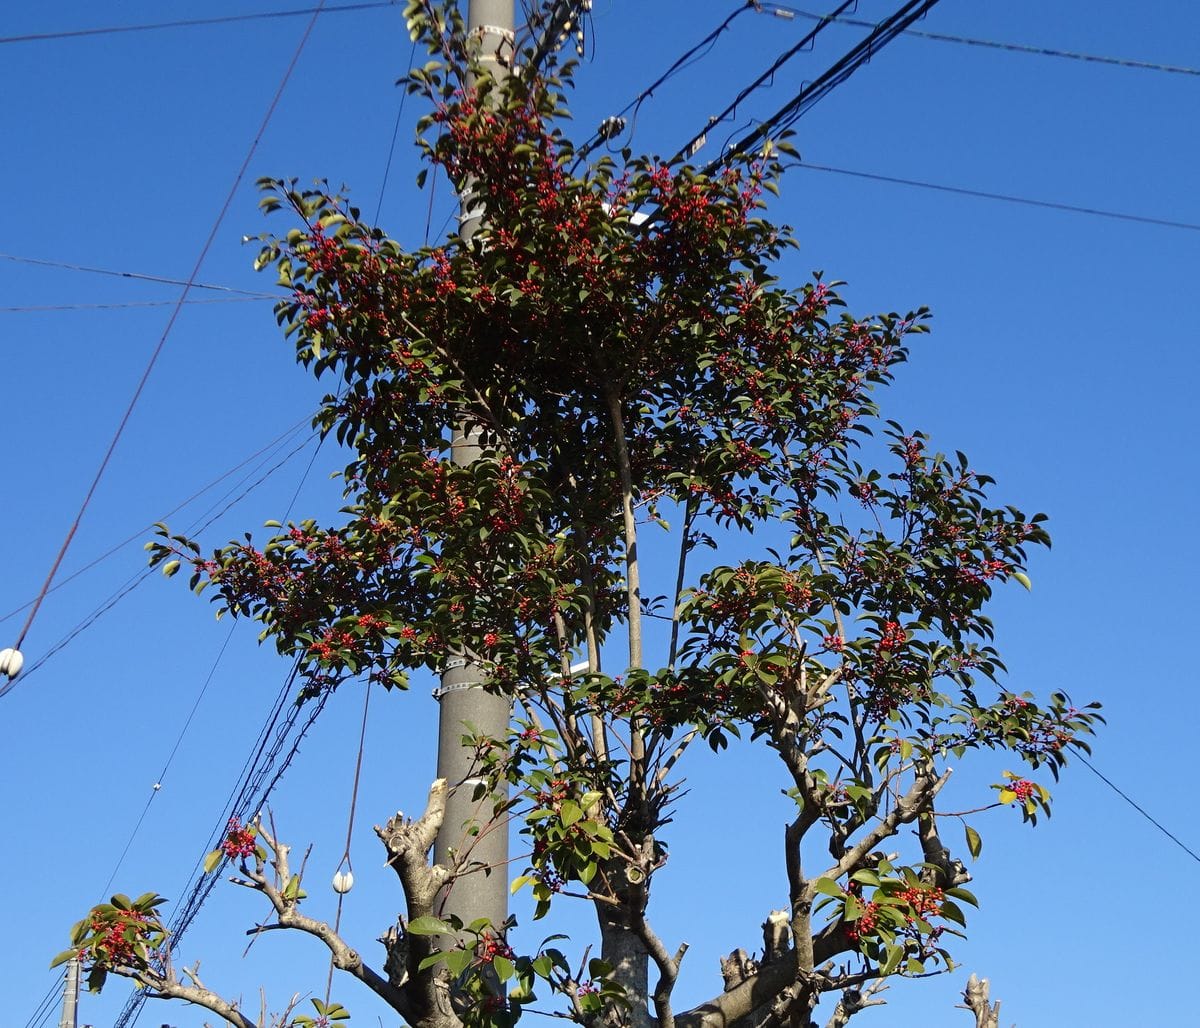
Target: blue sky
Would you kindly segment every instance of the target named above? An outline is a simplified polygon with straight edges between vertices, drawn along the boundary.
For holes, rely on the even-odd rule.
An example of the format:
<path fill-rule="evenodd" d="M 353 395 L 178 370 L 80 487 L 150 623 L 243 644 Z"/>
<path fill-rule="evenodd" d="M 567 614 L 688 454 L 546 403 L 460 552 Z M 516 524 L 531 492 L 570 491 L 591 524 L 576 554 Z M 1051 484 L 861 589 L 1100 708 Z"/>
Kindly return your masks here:
<path fill-rule="evenodd" d="M 1200 848 L 1191 814 L 1195 620 L 1191 534 L 1197 521 L 1196 434 L 1186 374 L 1197 342 L 1192 302 L 1200 232 L 964 197 L 801 168 L 789 172 L 773 215 L 795 226 L 802 247 L 782 271 L 796 284 L 817 267 L 840 280 L 855 311 L 932 307 L 934 328 L 882 400 L 887 413 L 998 478 L 997 496 L 1050 515 L 1055 548 L 1032 565 L 1033 591 L 1004 590 L 993 607 L 1012 687 L 1102 700 L 1109 723 L 1096 744 L 1095 765 L 1195 848 Z M 180 585 L 151 576 L 4 698 L 0 783 L 10 842 L 0 855 L 9 927 L 3 951 L 10 1023 L 23 1024 L 54 981 L 45 966 L 104 887 L 164 765 L 171 761 L 113 887 L 178 896 L 287 672 L 247 625 L 236 628 L 173 758 L 172 750 L 230 630 Z M 0 88 L 5 110 L 3 254 L 186 279 L 306 23 L 301 17 L 206 27 L 0 44 Z M 795 144 L 809 163 L 1199 224 L 1194 121 L 1200 78 L 902 37 L 803 118 Z M 1182 898 L 1194 863 L 1082 766 L 1073 765 L 1057 788 L 1054 819 L 1030 832 L 1005 810 L 978 825 L 986 840 L 974 883 L 983 902 L 954 976 L 892 987 L 887 1007 L 860 1015 L 861 1024 L 960 1025 L 969 1019 L 952 1006 L 969 970 L 991 977 L 1006 1022 L 1022 1025 L 1182 1023 L 1193 936 Z M 49 596 L 23 648 L 32 665 L 141 572 L 143 528 L 307 417 L 320 391 L 293 363 L 266 300 L 191 304 L 183 311 L 66 559 L 64 577 L 134 534 L 137 540 Z M 168 305 L 33 311 L 10 308 L 174 300 L 175 286 L 0 260 L 1 449 L 6 485 L 0 516 L 0 618 L 36 593 L 166 321 Z M 323 15 L 199 276 L 200 282 L 270 292 L 241 237 L 290 226 L 257 213 L 253 178 L 263 174 L 345 182 L 368 214 L 378 203 L 410 45 L 397 7 Z M 692 940 L 679 995 L 695 1001 L 715 987 L 717 953 L 757 945 L 759 920 L 782 901 L 782 874 L 744 871 L 748 852 L 775 847 L 785 810 L 750 788 L 774 769 L 743 750 L 718 763 L 699 759 L 672 838 L 674 866 L 656 887 L 654 919 L 669 943 Z M 1080 0 L 988 4 L 943 0 L 920 27 L 929 31 L 1176 65 L 1199 66 L 1200 10 L 1181 0 L 1137 7 Z M 369 827 L 399 809 L 418 810 L 433 771 L 431 682 L 373 704 L 353 852 L 359 884 L 347 899 L 342 927 L 367 953 L 400 906 Z M 597 0 L 574 113 L 583 137 L 738 5 L 730 0 Z M 336 695 L 273 800 L 278 824 L 300 849 L 311 840 L 314 905 L 334 909 L 324 884 L 341 855 L 362 692 Z M 250 895 L 222 885 L 188 933 L 183 952 L 221 992 L 252 997 L 261 981 L 276 1008 L 294 991 L 323 993 L 326 966 L 317 947 L 270 932 L 242 959 L 246 929 L 265 913 Z M 641 106 L 632 146 L 669 155 L 808 26 L 750 12 L 707 55 Z M 203 533 L 212 545 L 280 516 L 331 513 L 338 453 L 308 445 Z M 105 8 L 72 1 L 7 11 L 2 36 L 248 12 L 246 5 L 125 2 Z M 413 102 L 405 111 L 380 223 L 411 246 L 442 230 L 454 204 L 443 181 L 431 197 L 414 189 Z M 726 134 L 774 110 L 853 43 L 855 31 L 835 26 L 708 139 L 707 161 Z M 81 1023 L 109 1025 L 127 995 L 119 982 L 81 1006 Z M 396 1023 L 348 982 L 333 993 L 364 1023 Z M 169 519 L 175 528 L 197 523 L 252 464 Z M 155 1004 L 140 1023 L 200 1026 L 198 1012 Z M 304 430 L 287 438 L 254 479 L 304 441 Z M 995 781 L 1003 768 L 983 760 L 966 780 Z M 862 0 L 858 17 L 879 20 L 892 5 Z M 0 622 L 0 645 L 9 645 L 23 618 Z M 1154 987 L 1134 987 L 1134 962 Z M 262 0 L 254 11 L 296 7 Z"/>

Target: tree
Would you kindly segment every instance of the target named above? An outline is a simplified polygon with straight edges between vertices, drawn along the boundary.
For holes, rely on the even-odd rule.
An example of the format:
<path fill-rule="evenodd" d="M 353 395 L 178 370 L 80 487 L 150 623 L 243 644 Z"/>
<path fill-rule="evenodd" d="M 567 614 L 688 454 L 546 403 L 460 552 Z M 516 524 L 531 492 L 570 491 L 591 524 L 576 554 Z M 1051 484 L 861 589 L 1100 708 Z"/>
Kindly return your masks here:
<path fill-rule="evenodd" d="M 468 782 L 435 781 L 419 819 L 393 818 L 377 830 L 404 894 L 405 912 L 378 971 L 326 924 L 303 913 L 302 876 L 272 826 L 232 824 L 209 869 L 236 864 L 239 883 L 266 896 L 279 925 L 316 936 L 339 968 L 358 978 L 417 1028 L 512 1025 L 537 995 L 580 1024 L 662 1028 L 806 1025 L 822 996 L 838 997 L 832 1023 L 844 1024 L 887 979 L 947 971 L 966 920 L 968 872 L 941 832 L 966 812 L 943 809 L 950 760 L 993 749 L 1018 765 L 975 810 L 1014 805 L 1029 822 L 1050 809 L 1042 772 L 1055 776 L 1100 717 L 1057 693 L 1042 703 L 1004 688 L 985 606 L 997 585 L 1025 578 L 1026 548 L 1049 542 L 1041 517 L 990 503 L 991 479 L 878 414 L 875 397 L 926 325 L 927 311 L 856 319 L 822 278 L 789 290 L 772 273 L 792 236 L 759 214 L 789 151 L 784 139 L 705 174 L 683 162 L 622 155 L 589 160 L 563 133 L 570 63 L 493 79 L 453 7 L 420 0 L 407 13 L 434 58 L 409 79 L 431 108 L 421 124 L 423 154 L 488 213 L 475 237 L 408 253 L 330 190 L 266 179 L 265 209 L 290 208 L 298 227 L 265 241 L 259 260 L 293 291 L 277 312 L 302 364 L 339 382 L 316 415 L 322 430 L 350 448 L 344 524 L 284 524 L 260 549 L 249 536 L 205 556 L 198 543 L 163 529 L 150 555 L 169 577 L 188 565 L 195 591 L 211 590 L 222 612 L 257 619 L 282 653 L 299 661 L 303 702 L 360 675 L 391 690 L 465 652 L 515 706 L 506 739 L 467 732 L 478 763 Z M 690 746 L 721 750 L 742 734 L 776 754 L 795 811 L 783 835 L 786 908 L 766 914 L 762 955 L 732 950 L 711 1001 L 676 1012 L 672 993 L 687 946 L 668 944 L 651 923 L 650 888 L 669 869 L 666 828 Z M 174 966 L 155 893 L 98 906 L 75 929 L 67 953 L 85 960 L 94 989 L 111 973 L 134 979 L 156 996 L 191 999 L 241 1027 L 261 1023 Z M 530 942 L 510 926 L 447 917 L 441 902 L 457 880 L 493 871 L 472 858 L 472 839 L 513 825 L 527 845 L 513 890 L 530 889 L 538 920 L 570 898 L 594 907 L 601 954 Z M 453 789 L 494 798 L 445 865 L 427 857 Z M 449 459 L 449 424 L 479 435 L 483 455 L 465 468 Z M 283 1014 L 278 1024 L 329 1023 L 346 1011 L 318 1003 L 315 1019 Z M 981 836 L 967 826 L 962 855 L 979 855 Z"/>

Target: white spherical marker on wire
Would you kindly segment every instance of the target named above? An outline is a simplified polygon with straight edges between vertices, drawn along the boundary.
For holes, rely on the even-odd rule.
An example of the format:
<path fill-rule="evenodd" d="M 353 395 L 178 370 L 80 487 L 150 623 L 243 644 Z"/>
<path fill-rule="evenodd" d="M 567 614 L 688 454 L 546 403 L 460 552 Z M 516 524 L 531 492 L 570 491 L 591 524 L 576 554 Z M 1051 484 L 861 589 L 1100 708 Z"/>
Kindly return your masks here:
<path fill-rule="evenodd" d="M 354 882 L 354 878 L 353 873 L 349 870 L 342 871 L 340 870 L 333 875 L 332 882 L 332 886 L 335 892 L 340 895 L 344 895 L 352 889 Z"/>
<path fill-rule="evenodd" d="M 6 676 L 10 681 L 16 678 L 23 666 L 24 660 L 23 656 L 19 650 L 14 648 L 6 648 L 0 651 L 0 674 Z"/>

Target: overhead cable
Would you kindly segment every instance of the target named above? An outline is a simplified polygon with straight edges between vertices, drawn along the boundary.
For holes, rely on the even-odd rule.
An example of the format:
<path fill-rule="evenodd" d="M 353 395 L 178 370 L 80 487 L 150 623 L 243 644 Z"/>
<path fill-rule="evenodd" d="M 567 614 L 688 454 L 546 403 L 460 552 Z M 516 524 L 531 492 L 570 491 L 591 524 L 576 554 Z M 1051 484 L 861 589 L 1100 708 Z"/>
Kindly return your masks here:
<path fill-rule="evenodd" d="M 1200 855 L 1184 843 L 1174 834 L 1096 768 L 1087 758 L 1078 753 L 1074 755 L 1099 779 L 1146 820 L 1196 862 L 1200 864 Z"/>
<path fill-rule="evenodd" d="M 244 158 L 172 312 L 121 419 L 90 486 L 52 564 L 45 580 L 13 647 L 14 651 L 19 651 L 74 537 L 157 361 L 220 228 L 279 103 L 324 5 L 323 0 L 314 10 Z M 0 692 L 0 697 L 8 692 L 16 679 L 10 678 L 6 689 Z"/>
<path fill-rule="evenodd" d="M 1004 194 L 842 168 L 801 161 L 796 167 L 814 171 L 825 172 L 953 194 L 1106 218 L 1165 227 L 1195 231 L 1200 231 L 1200 224 L 1077 205 L 1062 202 L 1042 200 L 1008 194 Z"/>
<path fill-rule="evenodd" d="M 148 300 L 101 303 L 82 303 L 6 306 L 0 306 L 0 313 L 38 313 L 83 310 L 109 310 L 168 306 L 178 303 L 178 300 Z M 185 300 L 183 304 L 192 305 L 256 302 L 269 299 L 278 300 L 278 296 L 271 294 L 263 294 L 256 296 L 197 298 Z"/>
<path fill-rule="evenodd" d="M 130 578 L 114 593 L 53 645 L 47 648 L 31 666 L 22 672 L 19 679 L 14 678 L 0 684 L 0 698 L 8 694 L 18 681 L 23 681 L 38 670 L 133 591 L 155 574 L 154 568 L 144 568 Z M 186 529 L 190 535 L 202 532 L 232 508 L 306 447 L 314 436 L 309 436 L 243 491 L 200 523 Z"/>
<path fill-rule="evenodd" d="M 205 485 L 156 520 L 162 523 L 256 459 L 274 450 L 310 422 L 311 418 L 306 416 L 261 448 Z M 58 580 L 49 592 L 54 592 L 116 553 L 131 543 L 145 537 L 146 532 L 152 532 L 154 528 L 152 524 L 140 528 L 67 576 Z M 0 623 L 7 621 L 32 605 L 33 599 L 0 616 Z M 254 468 L 243 478 L 242 483 L 258 469 Z M 222 499 L 231 495 L 227 492 Z"/>
<path fill-rule="evenodd" d="M 1054 48 L 990 40 L 906 28 L 903 34 L 918 38 L 1033 55 L 1073 60 L 1127 68 L 1193 76 L 1200 76 L 1200 69 L 1190 67 L 1071 51 Z M 758 10 L 786 17 L 796 16 L 811 20 L 823 19 L 827 17 L 783 4 L 763 4 Z M 872 22 L 850 17 L 836 17 L 838 23 L 860 27 L 872 27 Z"/>
<path fill-rule="evenodd" d="M 0 36 L 0 45 L 7 44 L 37 42 L 126 33 L 205 26 L 269 19 L 294 17 L 309 14 L 350 12 L 394 6 L 396 0 L 378 0 L 369 2 L 313 7 L 283 11 L 265 12 L 194 19 L 185 19 L 161 22 L 60 31 L 8 36 Z"/>
<path fill-rule="evenodd" d="M 192 290 L 212 290 L 233 293 L 254 298 L 258 298 L 275 295 L 216 284 L 195 282 L 181 279 L 128 271 L 122 271 L 49 259 L 4 253 L 0 253 L 0 259 L 32 265 L 48 267 L 157 283 L 183 286 L 187 285 Z"/>
<path fill-rule="evenodd" d="M 704 174 L 710 174 L 734 155 L 747 153 L 751 148 L 766 140 L 773 133 L 785 131 L 822 98 L 843 82 L 912 23 L 923 17 L 935 6 L 938 0 L 910 0 L 889 17 L 873 26 L 872 31 L 818 78 L 803 86 L 795 96 L 738 142 L 724 152 L 704 169 Z"/>
<path fill-rule="evenodd" d="M 771 81 L 778 70 L 799 53 L 810 47 L 822 30 L 830 24 L 845 11 L 857 5 L 857 0 L 844 0 L 831 14 L 820 19 L 819 23 L 798 42 L 784 52 L 760 75 L 751 83 L 740 91 L 734 99 L 720 114 L 710 117 L 704 129 L 697 133 L 677 152 L 676 157 L 691 157 L 702 145 L 712 127 L 722 122 L 736 112 L 739 106 L 753 93 Z"/>
<path fill-rule="evenodd" d="M 655 91 L 684 69 L 711 51 L 722 34 L 727 31 L 737 17 L 756 7 L 754 0 L 749 1 L 734 10 L 702 39 L 684 52 L 662 73 L 622 109 L 605 121 L 605 125 L 617 123 L 632 111 L 635 119 L 637 112 L 645 101 L 654 95 Z M 603 127 L 578 149 L 577 156 L 583 158 L 600 143 L 610 138 Z"/>

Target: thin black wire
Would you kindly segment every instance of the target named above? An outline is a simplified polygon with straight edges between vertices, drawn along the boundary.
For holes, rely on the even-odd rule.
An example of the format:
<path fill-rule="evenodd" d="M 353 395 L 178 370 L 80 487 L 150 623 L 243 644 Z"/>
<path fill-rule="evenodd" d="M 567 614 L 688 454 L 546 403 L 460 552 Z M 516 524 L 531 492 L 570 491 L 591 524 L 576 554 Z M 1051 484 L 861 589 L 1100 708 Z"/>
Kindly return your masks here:
<path fill-rule="evenodd" d="M 302 16 L 306 14 L 351 12 L 393 6 L 396 0 L 375 0 L 377 1 L 330 6 L 321 6 L 283 11 L 177 20 L 164 22 L 40 33 L 0 37 L 0 45 L 17 43 L 36 42 L 105 35 L 213 25 L 269 19 Z"/>
<path fill-rule="evenodd" d="M 906 29 L 903 34 L 925 39 L 1041 56 L 1074 60 L 1120 67 L 1200 77 L 1200 69 L 1189 67 L 1092 54 L 1023 44 L 1019 44 L 912 29 Z M 822 19 L 821 15 L 783 4 L 768 4 L 758 8 L 763 12 L 784 12 L 811 20 Z M 860 27 L 872 27 L 872 22 L 848 17 L 837 17 L 839 23 Z"/>
<path fill-rule="evenodd" d="M 194 493 L 157 520 L 163 522 L 189 505 L 210 490 L 257 458 L 275 450 L 308 422 L 310 418 L 306 416 L 260 449 Z M 154 529 L 153 524 L 139 529 L 66 577 L 59 579 L 49 592 L 55 592 L 115 554 L 131 543 L 144 537 L 145 533 Z M 29 600 L 0 617 L 0 625 L 25 610 L 33 603 Z M 259 468 L 255 467 L 233 488 L 235 489 Z M 270 459 L 268 455 L 258 466 Z M 222 499 L 228 496 L 228 491 Z"/>
<path fill-rule="evenodd" d="M 635 120 L 642 104 L 653 95 L 655 91 L 676 75 L 711 52 L 720 37 L 738 17 L 755 7 L 754 0 L 749 0 L 724 19 L 701 40 L 683 53 L 657 78 L 619 111 L 613 117 L 620 118 L 633 111 Z M 597 132 L 578 149 L 578 157 L 584 157 L 602 141 L 606 138 L 601 132 Z"/>
<path fill-rule="evenodd" d="M 399 130 L 401 125 L 403 112 L 408 94 L 407 88 L 403 88 L 395 120 L 386 163 L 380 188 L 373 224 L 378 225 L 380 215 L 394 157 Z M 410 73 L 415 60 L 417 45 L 417 40 L 413 40 L 405 78 Z"/>
<path fill-rule="evenodd" d="M 298 661 L 288 676 L 272 706 L 254 748 L 238 776 L 222 809 L 226 812 L 238 809 L 255 766 L 262 757 L 269 738 L 276 727 L 295 679 L 299 666 Z M 192 888 L 186 900 L 177 909 L 171 928 L 175 928 L 182 915 L 193 905 L 206 899 L 211 886 L 205 892 L 205 875 L 196 876 L 205 858 L 202 854 L 196 860 L 188 875 L 181 892 L 192 882 Z M 119 1028 L 136 1022 L 145 999 L 144 990 L 138 990 L 127 1000 L 114 1027 Z M 211 851 L 219 841 L 228 824 L 229 815 L 225 813 L 209 835 L 205 851 Z M 172 946 L 177 945 L 178 939 L 172 935 Z"/>
<path fill-rule="evenodd" d="M 187 280 L 136 272 L 123 271 L 49 259 L 4 253 L 0 253 L 0 259 L 26 264 L 157 283 L 183 286 L 188 284 Z M 212 290 L 237 294 L 256 298 L 269 297 L 274 295 L 216 284 L 192 282 L 189 288 L 195 290 Z"/>
<path fill-rule="evenodd" d="M 270 122 L 325 4 L 322 0 L 315 9 L 296 47 L 230 188 L 205 240 L 186 283 L 154 349 L 71 525 L 52 563 L 45 580 L 13 647 L 19 649 L 35 620 L 44 599 L 65 556 L 158 360 L 163 350 L 192 284 L 196 279 Z M 8 693 L 16 679 L 9 678 L 7 689 L 0 691 L 0 697 Z"/>
<path fill-rule="evenodd" d="M 1200 231 L 1200 224 L 1159 218 L 1059 202 L 1041 200 L 1009 194 L 1003 194 L 878 174 L 811 163 L 803 161 L 796 166 L 804 169 L 825 172 L 971 197 L 1005 202 L 1144 224 L 1195 231 Z"/>
<path fill-rule="evenodd" d="M 38 660 L 21 673 L 20 679 L 11 679 L 0 686 L 0 699 L 10 692 L 17 681 L 23 681 L 46 664 L 51 659 L 128 595 L 155 574 L 155 569 L 147 568 L 137 573 L 103 603 L 55 644 L 47 649 Z M 286 464 L 309 444 L 314 436 L 309 436 L 302 444 L 294 449 L 226 505 L 198 525 L 187 529 L 188 534 L 198 534 L 206 529 Z"/>
<path fill-rule="evenodd" d="M 1103 774 L 1085 757 L 1080 752 L 1074 755 L 1087 767 L 1105 784 L 1151 824 L 1195 861 L 1200 863 L 1200 855 L 1185 844 L 1174 834 Z"/>
<path fill-rule="evenodd" d="M 53 981 L 48 991 L 27 1020 L 25 1028 L 38 1028 L 45 1023 L 46 1014 L 54 1009 L 54 1000 L 58 996 L 60 988 L 59 983 L 62 976 L 53 972 Z"/>
<path fill-rule="evenodd" d="M 219 842 L 227 828 L 231 816 L 248 821 L 247 813 L 260 811 L 298 751 L 300 744 L 328 701 L 329 689 L 322 692 L 276 773 L 251 806 L 250 801 L 269 773 L 295 724 L 301 708 L 299 702 L 295 703 L 281 727 L 277 727 L 301 664 L 297 658 L 272 707 L 269 716 L 222 809 L 226 812 L 210 834 L 209 844 L 203 852 L 210 852 Z M 170 927 L 172 952 L 219 880 L 219 870 L 212 874 L 203 874 L 195 881 L 187 900 L 177 911 Z M 287 521 L 327 437 L 321 435 L 284 514 L 283 521 Z M 118 1025 L 135 1024 L 145 999 L 143 992 L 134 995 L 123 1008 Z M 188 874 L 188 882 L 196 877 L 204 858 L 199 856 Z M 209 676 L 210 681 L 233 631 L 233 626 Z M 274 730 L 275 742 L 264 758 L 264 750 Z M 183 734 L 182 732 L 169 761 L 173 758 Z"/>
<path fill-rule="evenodd" d="M 872 31 L 818 78 L 807 84 L 790 100 L 749 134 L 705 168 L 705 174 L 710 174 L 733 156 L 746 153 L 774 130 L 785 132 L 808 110 L 835 88 L 849 78 L 901 32 L 932 9 L 940 0 L 910 0 L 889 17 L 875 25 Z"/>
<path fill-rule="evenodd" d="M 101 893 L 102 900 L 106 897 L 155 799 L 159 794 L 172 764 L 202 702 L 213 680 L 231 640 L 236 626 L 236 621 L 231 626 L 180 730 L 169 754 L 153 785 L 146 803 L 131 832 Z"/>
<path fill-rule="evenodd" d="M 713 127 L 736 113 L 739 106 L 752 94 L 773 78 L 776 72 L 799 53 L 810 47 L 822 31 L 837 17 L 848 9 L 857 5 L 857 0 L 844 0 L 830 15 L 823 19 L 798 42 L 778 56 L 772 64 L 751 83 L 740 91 L 735 98 L 720 114 L 710 117 L 704 129 L 692 136 L 676 153 L 676 159 L 686 155 L 690 156 Z"/>
<path fill-rule="evenodd" d="M 297 754 L 301 743 L 323 710 L 331 691 L 323 690 L 318 698 L 310 707 L 308 716 L 298 731 L 294 731 L 301 706 L 294 703 L 283 723 L 276 731 L 275 741 L 260 763 L 257 759 L 245 783 L 237 792 L 237 798 L 232 807 L 232 816 L 245 821 L 261 810 Z M 188 898 L 168 927 L 173 952 L 220 878 L 219 868 L 212 873 L 200 874 L 194 884 Z M 136 1022 L 146 998 L 146 990 L 138 990 L 127 1002 L 113 1028 L 127 1028 Z M 221 820 L 210 838 L 210 849 L 219 843 L 228 823 L 227 817 Z M 299 665 L 297 660 L 281 694 L 286 697 L 298 673 Z M 280 761 L 280 755 L 290 737 L 291 743 L 286 755 Z M 194 878 L 203 858 L 199 859 L 191 872 Z M 270 732 L 272 726 L 268 726 L 264 739 Z"/>
<path fill-rule="evenodd" d="M 169 306 L 176 304 L 176 299 L 133 301 L 101 303 L 85 303 L 7 306 L 0 307 L 0 313 L 16 313 L 49 312 L 80 310 L 104 310 Z M 269 299 L 278 301 L 279 295 L 263 294 L 258 297 L 233 297 L 199 298 L 185 300 L 183 304 L 190 305 L 259 302 Z"/>

